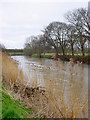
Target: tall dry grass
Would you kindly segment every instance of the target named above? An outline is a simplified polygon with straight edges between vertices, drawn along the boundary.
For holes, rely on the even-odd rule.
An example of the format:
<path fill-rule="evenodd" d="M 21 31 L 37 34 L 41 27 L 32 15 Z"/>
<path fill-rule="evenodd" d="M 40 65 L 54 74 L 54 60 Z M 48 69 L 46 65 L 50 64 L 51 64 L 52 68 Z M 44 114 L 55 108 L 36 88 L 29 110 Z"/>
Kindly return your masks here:
<path fill-rule="evenodd" d="M 88 83 L 87 86 L 84 86 L 83 81 L 83 77 L 82 79 L 79 75 L 77 76 L 76 72 L 75 74 L 76 70 L 81 69 L 77 65 L 77 69 L 75 68 L 74 63 L 70 61 L 71 66 L 69 67 L 70 71 L 66 69 L 63 63 L 61 63 L 61 69 L 59 70 L 63 71 L 62 76 L 60 76 L 61 78 L 60 83 L 58 83 L 58 90 L 57 87 L 55 79 L 57 76 L 53 74 L 53 76 L 51 82 L 48 78 L 48 81 L 46 83 L 48 94 L 48 98 L 50 105 L 49 104 L 50 108 L 49 106 L 49 112 L 52 111 L 51 117 L 55 117 L 70 118 L 88 118 Z M 68 89 L 66 90 L 65 91 L 66 87 L 64 79 L 65 80 L 66 78 L 65 77 L 66 71 L 68 71 L 70 81 L 69 79 L 67 83 L 68 85 Z M 56 61 L 56 65 L 58 66 L 58 64 Z M 57 72 L 60 72 L 58 69 Z M 68 91 L 70 92 L 67 92 Z"/>
<path fill-rule="evenodd" d="M 41 82 L 42 81 L 37 81 L 37 79 L 40 80 L 41 73 L 38 72 L 38 69 L 42 67 L 42 71 L 46 73 L 44 75 L 42 72 L 43 76 L 42 79 L 44 79 L 44 85 L 46 89 L 46 96 L 48 101 L 46 105 L 45 105 L 43 109 L 39 106 L 39 110 L 42 111 L 43 114 L 46 113 L 47 117 L 56 118 L 88 118 L 88 91 L 87 77 L 85 82 L 86 85 L 83 84 L 84 79 L 82 74 L 84 74 L 82 68 L 84 66 L 80 65 L 75 65 L 73 59 L 70 59 L 69 66 L 67 67 L 66 68 L 65 64 L 61 61 L 56 61 L 56 64 L 57 70 L 55 70 L 54 65 L 50 65 L 46 67 L 41 66 L 37 66 L 38 67 L 34 69 L 35 79 L 33 84 L 31 85 L 34 86 L 39 86 L 36 84 Z M 40 100 L 43 107 L 44 102 L 42 98 L 40 96 Z M 60 79 L 57 87 L 57 78 L 59 78 Z M 60 77 L 58 73 L 62 73 L 60 75 Z M 65 80 L 67 80 L 66 82 L 65 84 Z M 42 84 L 43 86 L 43 81 Z M 59 63 L 61 62 L 61 64 Z M 37 75 L 38 73 L 38 77 Z M 33 66 L 34 67 L 34 64 Z M 36 65 L 35 66 L 36 67 Z"/>
<path fill-rule="evenodd" d="M 17 83 L 20 84 L 21 83 L 26 84 L 24 75 L 23 74 L 22 70 L 18 68 L 18 65 L 16 61 L 15 61 L 11 58 L 9 57 L 11 56 L 6 55 L 8 54 L 2 53 L 2 68 L 3 82 L 5 81 L 13 90 L 13 86 Z"/>

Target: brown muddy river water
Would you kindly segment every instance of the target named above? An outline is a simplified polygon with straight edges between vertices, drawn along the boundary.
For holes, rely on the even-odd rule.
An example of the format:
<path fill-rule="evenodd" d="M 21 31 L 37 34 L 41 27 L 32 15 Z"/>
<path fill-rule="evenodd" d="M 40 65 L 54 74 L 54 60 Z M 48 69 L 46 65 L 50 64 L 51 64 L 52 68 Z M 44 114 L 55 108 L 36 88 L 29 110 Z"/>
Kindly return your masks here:
<path fill-rule="evenodd" d="M 42 59 L 37 58 L 33 58 L 22 56 L 12 56 L 12 58 L 19 62 L 19 69 L 20 67 L 23 71 L 24 75 L 26 75 L 28 79 L 27 82 L 27 84 L 31 87 L 35 87 L 40 86 L 49 91 L 53 97 L 54 101 L 55 103 L 55 101 L 60 104 L 60 99 L 62 99 L 62 103 L 61 101 L 62 105 L 64 100 L 64 104 L 67 105 L 67 111 L 71 109 L 71 107 L 76 111 L 78 110 L 79 114 L 78 118 L 79 117 L 87 117 L 88 97 L 88 65 L 84 64 L 82 64 L 79 66 L 76 64 L 72 67 L 70 63 L 68 62 L 57 61 L 50 59 L 46 59 L 42 58 Z M 76 112 L 74 113 L 76 114 Z"/>

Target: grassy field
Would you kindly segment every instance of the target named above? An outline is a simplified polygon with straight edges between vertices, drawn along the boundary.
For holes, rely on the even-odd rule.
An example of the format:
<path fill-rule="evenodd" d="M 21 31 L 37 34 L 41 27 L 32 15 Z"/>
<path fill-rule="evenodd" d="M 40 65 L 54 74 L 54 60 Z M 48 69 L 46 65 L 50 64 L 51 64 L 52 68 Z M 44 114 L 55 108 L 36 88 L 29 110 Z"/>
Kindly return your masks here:
<path fill-rule="evenodd" d="M 24 53 L 22 52 L 8 52 L 8 55 L 24 55 Z"/>

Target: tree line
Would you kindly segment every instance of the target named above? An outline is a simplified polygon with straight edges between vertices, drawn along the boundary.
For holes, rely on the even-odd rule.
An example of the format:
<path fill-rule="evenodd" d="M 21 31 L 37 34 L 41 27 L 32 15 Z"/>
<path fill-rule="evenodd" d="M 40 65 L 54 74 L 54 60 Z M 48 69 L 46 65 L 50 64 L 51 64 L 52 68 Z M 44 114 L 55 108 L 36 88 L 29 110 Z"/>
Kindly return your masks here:
<path fill-rule="evenodd" d="M 27 38 L 26 39 L 24 50 L 24 53 L 27 55 L 31 55 L 37 53 L 41 58 L 41 54 L 44 53 L 44 54 L 48 52 L 54 52 L 56 53 L 56 57 L 58 57 L 58 54 L 61 53 L 62 53 L 64 57 L 66 53 L 71 53 L 73 57 L 74 55 L 74 53 L 82 53 L 83 57 L 87 51 L 88 53 L 88 49 L 90 34 L 90 17 L 89 10 L 85 8 L 80 8 L 66 13 L 65 16 L 67 23 L 63 22 L 56 21 L 52 22 L 42 30 L 42 35 L 35 36 L 31 36 Z"/>

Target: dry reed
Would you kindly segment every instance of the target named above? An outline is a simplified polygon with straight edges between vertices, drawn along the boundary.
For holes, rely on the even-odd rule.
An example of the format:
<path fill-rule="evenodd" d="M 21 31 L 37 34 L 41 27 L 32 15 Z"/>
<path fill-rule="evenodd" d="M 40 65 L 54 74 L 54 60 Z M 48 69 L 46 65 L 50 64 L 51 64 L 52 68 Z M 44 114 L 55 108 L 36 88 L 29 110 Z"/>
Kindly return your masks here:
<path fill-rule="evenodd" d="M 18 66 L 17 62 L 10 58 L 10 56 L 6 55 L 8 54 L 2 53 L 2 68 L 3 82 L 5 81 L 10 87 L 12 90 L 13 88 L 13 87 L 16 83 L 20 84 L 21 83 L 26 84 L 24 75 L 23 74 L 22 70 L 18 68 Z"/>

